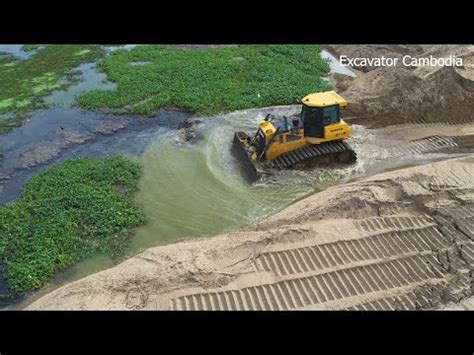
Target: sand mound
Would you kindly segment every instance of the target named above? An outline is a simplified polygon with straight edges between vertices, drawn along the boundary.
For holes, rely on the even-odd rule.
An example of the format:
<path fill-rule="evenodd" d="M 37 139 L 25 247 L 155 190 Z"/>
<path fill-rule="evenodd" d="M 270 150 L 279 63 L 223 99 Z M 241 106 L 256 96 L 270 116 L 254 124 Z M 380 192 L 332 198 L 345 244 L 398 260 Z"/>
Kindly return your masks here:
<path fill-rule="evenodd" d="M 464 67 L 419 67 L 415 68 L 399 66 L 393 67 L 365 68 L 366 73 L 350 81 L 344 80 L 341 85 L 335 84 L 340 88 L 347 88 L 342 94 L 350 103 L 345 115 L 357 117 L 355 122 L 365 124 L 371 127 L 378 127 L 409 122 L 414 123 L 447 122 L 457 123 L 472 122 L 474 118 L 474 46 L 455 46 L 336 46 L 335 50 L 351 56 L 378 57 L 392 53 L 394 57 L 417 53 L 416 57 L 425 57 L 432 55 L 437 58 L 444 58 L 454 55 L 463 58 Z"/>
<path fill-rule="evenodd" d="M 426 50 L 420 45 L 359 45 L 332 45 L 328 46 L 328 50 L 335 54 L 338 58 L 341 55 L 345 55 L 351 58 L 363 57 L 372 58 L 381 57 L 383 56 L 387 58 L 397 58 L 401 59 L 404 55 L 408 55 L 415 56 L 421 54 Z M 377 68 L 373 66 L 365 66 L 354 68 L 366 73 Z"/>

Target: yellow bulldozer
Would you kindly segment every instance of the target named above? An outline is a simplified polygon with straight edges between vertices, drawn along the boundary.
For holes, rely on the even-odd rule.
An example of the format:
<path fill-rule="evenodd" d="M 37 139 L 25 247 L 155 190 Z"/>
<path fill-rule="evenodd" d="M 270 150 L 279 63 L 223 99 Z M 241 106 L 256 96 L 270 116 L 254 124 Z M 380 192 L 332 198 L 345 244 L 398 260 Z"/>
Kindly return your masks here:
<path fill-rule="evenodd" d="M 302 109 L 299 115 L 276 118 L 269 114 L 260 122 L 256 134 L 251 136 L 244 132 L 238 132 L 234 133 L 233 148 L 240 161 L 247 176 L 252 182 L 258 180 L 263 174 L 271 174 L 278 170 L 291 168 L 302 169 L 311 168 L 320 164 L 327 164 L 335 162 L 342 163 L 350 163 L 356 161 L 357 155 L 345 141 L 350 137 L 350 129 L 346 122 L 341 119 L 341 109 L 347 106 L 347 101 L 334 91 L 309 94 L 302 99 Z"/>

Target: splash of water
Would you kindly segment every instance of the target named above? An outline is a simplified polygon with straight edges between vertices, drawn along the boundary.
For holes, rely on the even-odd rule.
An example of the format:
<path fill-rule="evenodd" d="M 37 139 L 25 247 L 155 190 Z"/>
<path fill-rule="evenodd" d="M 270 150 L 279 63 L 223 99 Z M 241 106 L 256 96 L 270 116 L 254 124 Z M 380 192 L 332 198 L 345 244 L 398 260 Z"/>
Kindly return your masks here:
<path fill-rule="evenodd" d="M 366 155 L 373 155 L 378 149 L 366 150 L 362 154 L 362 160 L 352 165 L 322 167 L 310 170 L 286 170 L 265 178 L 252 185 L 248 184 L 244 178 L 239 165 L 231 150 L 231 142 L 234 132 L 238 130 L 252 132 L 260 119 L 264 117 L 268 110 L 248 110 L 203 121 L 197 127 L 203 139 L 195 143 L 183 143 L 176 139 L 176 134 L 172 132 L 162 136 L 141 156 L 140 160 L 144 168 L 144 175 L 141 181 L 137 201 L 144 210 L 149 222 L 139 229 L 133 243 L 133 250 L 139 250 L 157 243 L 190 236 L 213 235 L 255 221 L 277 211 L 302 195 L 348 180 L 356 175 L 365 173 Z M 353 130 L 354 137 L 352 141 L 355 149 L 364 146 L 371 135 L 361 126 L 355 126 Z M 295 107 L 289 106 L 270 109 L 273 114 L 291 114 L 295 112 Z"/>

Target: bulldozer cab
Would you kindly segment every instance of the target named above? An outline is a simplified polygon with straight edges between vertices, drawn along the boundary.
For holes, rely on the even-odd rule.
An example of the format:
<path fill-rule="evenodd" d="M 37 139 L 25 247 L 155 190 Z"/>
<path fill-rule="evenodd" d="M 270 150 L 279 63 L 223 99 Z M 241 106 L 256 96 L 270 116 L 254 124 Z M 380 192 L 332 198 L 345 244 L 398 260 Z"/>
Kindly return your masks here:
<path fill-rule="evenodd" d="M 302 101 L 303 104 L 301 114 L 301 120 L 303 121 L 304 131 L 306 137 L 324 138 L 325 126 L 339 123 L 341 121 L 340 114 L 340 108 L 346 106 L 347 102 L 339 95 L 333 91 L 318 93 L 307 95 Z"/>

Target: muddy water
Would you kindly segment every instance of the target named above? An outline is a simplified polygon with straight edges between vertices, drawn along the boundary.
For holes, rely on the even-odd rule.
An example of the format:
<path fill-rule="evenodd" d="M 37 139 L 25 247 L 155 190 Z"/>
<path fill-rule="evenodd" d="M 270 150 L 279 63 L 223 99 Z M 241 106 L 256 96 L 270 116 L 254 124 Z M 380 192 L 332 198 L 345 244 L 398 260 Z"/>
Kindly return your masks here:
<path fill-rule="evenodd" d="M 303 186 L 289 185 L 282 188 L 276 188 L 270 183 L 261 183 L 251 186 L 245 181 L 240 173 L 238 165 L 230 150 L 230 144 L 233 132 L 237 127 L 225 120 L 219 127 L 213 127 L 204 133 L 204 138 L 196 143 L 179 143 L 173 133 L 161 136 L 140 158 L 144 168 L 144 176 L 140 183 L 140 191 L 136 200 L 143 208 L 150 222 L 138 230 L 133 245 L 134 249 L 145 248 L 156 242 L 168 241 L 188 236 L 211 235 L 247 223 L 273 211 L 306 190 Z"/>
<path fill-rule="evenodd" d="M 258 110 L 250 110 L 205 120 L 196 126 L 196 134 L 201 138 L 195 142 L 182 142 L 177 132 L 170 132 L 159 137 L 144 153 L 139 159 L 144 169 L 144 175 L 140 182 L 140 190 L 136 198 L 137 202 L 144 210 L 149 222 L 138 230 L 132 246 L 133 250 L 140 250 L 155 244 L 190 236 L 213 235 L 255 221 L 280 209 L 299 197 L 315 190 L 321 189 L 350 178 L 358 172 L 362 173 L 359 163 L 350 166 L 338 167 L 326 167 L 311 171 L 282 171 L 277 176 L 266 177 L 255 184 L 251 185 L 245 180 L 240 170 L 240 166 L 231 151 L 231 142 L 234 132 L 239 130 L 253 132 L 259 121 L 269 112 L 288 115 L 294 113 L 299 108 L 287 107 Z M 362 126 L 355 127 L 356 140 L 364 140 L 366 133 Z"/>
<path fill-rule="evenodd" d="M 144 175 L 140 182 L 140 191 L 136 199 L 147 215 L 149 222 L 138 230 L 132 246 L 133 250 L 139 250 L 155 244 L 189 236 L 212 235 L 252 222 L 275 212 L 301 196 L 340 183 L 392 169 L 430 161 L 446 155 L 441 154 L 401 155 L 395 158 L 389 148 L 382 148 L 379 136 L 359 125 L 352 125 L 352 134 L 351 145 L 358 154 L 358 161 L 352 165 L 323 167 L 306 171 L 283 171 L 274 176 L 268 177 L 253 185 L 249 185 L 242 176 L 239 165 L 231 152 L 231 140 L 235 131 L 240 130 L 253 132 L 257 123 L 268 112 L 279 114 L 294 114 L 295 108 L 286 109 L 253 110 L 216 118 L 199 124 L 195 129 L 202 139 L 195 143 L 181 142 L 175 132 L 170 132 L 159 137 L 139 158 L 144 168 Z M 391 144 L 396 147 L 397 142 Z"/>

